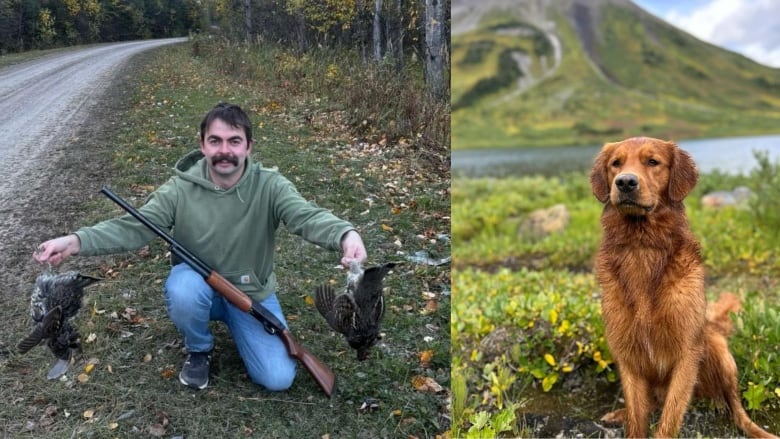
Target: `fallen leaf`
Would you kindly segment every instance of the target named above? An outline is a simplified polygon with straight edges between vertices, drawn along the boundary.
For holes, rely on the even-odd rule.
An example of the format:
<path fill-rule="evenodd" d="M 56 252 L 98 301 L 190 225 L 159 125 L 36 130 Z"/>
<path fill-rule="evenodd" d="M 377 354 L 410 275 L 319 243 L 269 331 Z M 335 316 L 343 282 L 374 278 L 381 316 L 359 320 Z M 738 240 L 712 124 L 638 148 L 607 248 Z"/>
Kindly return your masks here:
<path fill-rule="evenodd" d="M 170 415 L 165 411 L 159 411 L 157 414 L 158 419 L 163 427 L 167 427 L 168 423 L 169 425 L 169 421 Z"/>
<path fill-rule="evenodd" d="M 406 426 L 412 425 L 413 424 L 417 422 L 417 419 L 413 417 L 406 417 L 408 418 L 404 418 L 400 421 L 401 425 Z"/>
<path fill-rule="evenodd" d="M 84 411 L 82 416 L 83 416 L 84 419 L 92 419 L 94 416 L 94 410 L 90 409 Z"/>
<path fill-rule="evenodd" d="M 421 367 L 426 368 L 430 368 L 432 359 L 433 359 L 434 351 L 432 350 L 425 350 L 427 351 L 420 352 L 419 356 L 420 362 Z"/>
<path fill-rule="evenodd" d="M 175 376 L 176 376 L 176 371 L 177 370 L 172 367 L 168 367 L 164 368 L 161 374 L 162 378 L 169 379 Z"/>
<path fill-rule="evenodd" d="M 109 430 L 113 430 L 117 428 L 118 428 L 119 424 L 115 422 L 110 422 L 108 426 Z"/>
<path fill-rule="evenodd" d="M 382 230 L 388 232 L 393 231 L 393 228 L 390 226 L 386 224 L 382 223 L 381 226 Z"/>
<path fill-rule="evenodd" d="M 428 300 L 425 307 L 421 312 L 422 315 L 428 315 L 434 313 L 438 308 L 438 302 L 435 300 Z"/>
<path fill-rule="evenodd" d="M 90 333 L 86 339 L 86 343 L 90 343 L 94 342 L 97 338 L 97 334 L 95 333 Z"/>
<path fill-rule="evenodd" d="M 415 389 L 422 392 L 426 392 L 437 393 L 443 391 L 442 385 L 440 385 L 432 378 L 418 375 L 412 379 L 412 383 Z"/>
<path fill-rule="evenodd" d="M 143 357 L 143 362 L 147 363 L 152 361 L 152 355 L 148 353 Z"/>
<path fill-rule="evenodd" d="M 77 380 L 81 383 L 86 383 L 88 380 L 89 382 L 89 376 L 85 373 L 83 373 L 78 375 Z"/>
<path fill-rule="evenodd" d="M 137 251 L 137 255 L 141 257 L 148 257 L 150 254 L 150 250 L 148 245 L 143 247 Z"/>
<path fill-rule="evenodd" d="M 148 430 L 149 434 L 154 437 L 163 437 L 165 434 L 165 427 L 159 424 L 154 424 L 150 426 L 149 425 Z"/>
<path fill-rule="evenodd" d="M 312 306 L 315 304 L 314 300 L 311 296 L 307 295 L 304 298 L 305 303 L 310 306 Z"/>

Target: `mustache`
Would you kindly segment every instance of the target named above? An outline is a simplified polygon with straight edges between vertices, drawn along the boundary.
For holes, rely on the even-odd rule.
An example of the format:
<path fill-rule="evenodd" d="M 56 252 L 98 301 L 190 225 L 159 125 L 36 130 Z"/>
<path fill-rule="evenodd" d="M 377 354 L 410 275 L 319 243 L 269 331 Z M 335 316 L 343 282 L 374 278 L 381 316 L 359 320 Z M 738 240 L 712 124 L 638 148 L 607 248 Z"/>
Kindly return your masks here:
<path fill-rule="evenodd" d="M 218 154 L 213 157 L 211 161 L 212 165 L 216 165 L 218 162 L 223 161 L 227 161 L 231 163 L 235 166 L 239 166 L 239 161 L 237 157 L 231 154 Z"/>

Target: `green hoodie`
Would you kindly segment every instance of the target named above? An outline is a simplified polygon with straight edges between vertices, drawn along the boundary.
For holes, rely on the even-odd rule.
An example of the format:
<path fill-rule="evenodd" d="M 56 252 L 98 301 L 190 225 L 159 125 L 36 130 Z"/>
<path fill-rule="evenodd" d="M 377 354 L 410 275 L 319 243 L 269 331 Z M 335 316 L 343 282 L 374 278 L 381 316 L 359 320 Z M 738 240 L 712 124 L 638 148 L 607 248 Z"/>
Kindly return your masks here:
<path fill-rule="evenodd" d="M 246 171 L 238 183 L 227 191 L 217 187 L 207 178 L 207 164 L 201 151 L 193 151 L 178 161 L 175 167 L 176 174 L 151 194 L 139 211 L 162 229 L 170 231 L 175 239 L 252 298 L 260 301 L 276 291 L 276 278 L 274 272 L 275 231 L 282 221 L 289 231 L 318 246 L 339 251 L 342 236 L 355 227 L 302 197 L 292 183 L 276 171 L 247 159 Z M 127 214 L 121 217 L 104 221 L 90 227 L 84 227 L 75 232 L 81 243 L 80 254 L 86 256 L 116 253 L 138 249 L 156 237 L 154 233 Z"/>

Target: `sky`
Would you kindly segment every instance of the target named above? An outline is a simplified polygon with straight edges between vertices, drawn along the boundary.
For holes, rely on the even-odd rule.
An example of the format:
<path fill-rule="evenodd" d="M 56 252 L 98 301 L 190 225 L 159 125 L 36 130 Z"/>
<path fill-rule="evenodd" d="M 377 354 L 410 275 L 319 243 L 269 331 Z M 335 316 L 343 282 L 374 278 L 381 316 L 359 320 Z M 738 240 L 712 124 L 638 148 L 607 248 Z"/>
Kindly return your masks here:
<path fill-rule="evenodd" d="M 632 0 L 639 6 L 668 22 L 703 40 L 742 54 L 760 63 L 773 67 L 780 68 L 780 0 Z"/>

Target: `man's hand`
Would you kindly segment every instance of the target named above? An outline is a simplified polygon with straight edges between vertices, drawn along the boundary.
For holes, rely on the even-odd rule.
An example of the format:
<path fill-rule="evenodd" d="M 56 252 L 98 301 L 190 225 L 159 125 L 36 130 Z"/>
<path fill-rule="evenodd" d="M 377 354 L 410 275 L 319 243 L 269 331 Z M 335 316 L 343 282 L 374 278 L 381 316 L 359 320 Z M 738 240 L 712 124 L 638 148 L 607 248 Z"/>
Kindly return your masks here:
<path fill-rule="evenodd" d="M 352 260 L 356 260 L 361 263 L 365 261 L 367 257 L 367 254 L 361 237 L 354 229 L 344 234 L 341 240 L 341 245 L 343 253 L 343 256 L 340 263 L 346 268 L 348 268 Z"/>
<path fill-rule="evenodd" d="M 58 265 L 71 255 L 77 254 L 80 250 L 80 240 L 74 233 L 47 241 L 41 244 L 33 254 L 33 258 L 40 263 L 48 262 L 53 265 Z"/>

